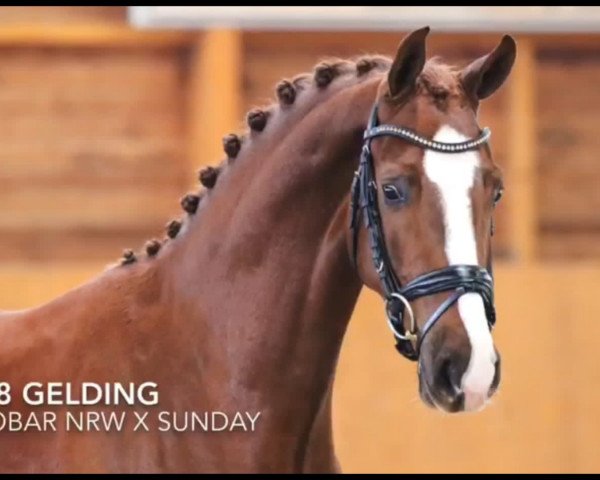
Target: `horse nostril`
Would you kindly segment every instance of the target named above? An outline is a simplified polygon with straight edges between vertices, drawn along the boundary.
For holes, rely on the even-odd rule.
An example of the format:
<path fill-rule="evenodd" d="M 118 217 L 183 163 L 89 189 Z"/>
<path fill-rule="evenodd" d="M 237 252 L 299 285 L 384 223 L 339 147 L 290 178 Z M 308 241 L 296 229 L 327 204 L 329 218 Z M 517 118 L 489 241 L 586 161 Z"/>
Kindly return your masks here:
<path fill-rule="evenodd" d="M 436 382 L 439 388 L 447 392 L 450 396 L 454 396 L 460 393 L 460 384 L 462 375 L 454 363 L 449 359 L 445 359 L 441 364 L 438 370 L 436 378 Z"/>

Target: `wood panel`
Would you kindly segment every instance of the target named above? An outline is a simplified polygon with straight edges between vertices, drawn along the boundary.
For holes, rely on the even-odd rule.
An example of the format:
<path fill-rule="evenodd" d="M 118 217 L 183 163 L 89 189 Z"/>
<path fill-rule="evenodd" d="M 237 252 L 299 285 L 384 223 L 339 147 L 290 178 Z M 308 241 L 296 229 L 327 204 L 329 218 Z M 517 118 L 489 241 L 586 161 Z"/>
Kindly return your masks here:
<path fill-rule="evenodd" d="M 100 242 L 91 242 L 87 252 L 67 248 L 74 241 L 66 241 L 64 251 L 57 249 L 57 241 L 47 248 L 40 244 L 40 235 L 47 234 L 49 238 L 63 238 L 70 232 L 80 239 L 98 231 L 99 238 L 107 239 L 109 233 L 129 239 L 136 233 L 159 232 L 169 216 L 178 211 L 178 199 L 185 191 L 191 172 L 185 163 L 185 58 L 171 52 L 132 50 L 113 51 L 57 49 L 0 49 L 0 144 L 0 180 L 4 188 L 0 191 L 0 229 L 3 245 L 19 245 L 17 252 L 37 252 L 36 259 L 45 251 L 55 260 L 74 257 L 76 251 L 89 258 L 105 258 L 106 248 L 96 248 Z M 6 248 L 6 252 L 16 253 L 14 248 Z M 117 245 L 116 239 L 106 245 Z"/>
<path fill-rule="evenodd" d="M 69 228 L 24 227 L 2 230 L 0 244 L 0 263 L 12 262 L 25 259 L 34 269 L 49 263 L 72 262 L 94 259 L 106 263 L 116 262 L 121 256 L 123 250 L 130 248 L 140 250 L 145 240 L 152 238 L 162 238 L 164 234 L 163 221 L 156 224 L 140 226 L 125 225 L 81 226 L 76 226 Z"/>
<path fill-rule="evenodd" d="M 253 31 L 245 33 L 245 43 L 252 49 L 264 49 L 277 45 L 277 51 L 291 53 L 297 50 L 300 44 L 303 51 L 320 53 L 324 47 L 333 54 L 346 56 L 356 54 L 356 44 L 360 49 L 359 53 L 372 53 L 389 49 L 393 49 L 407 32 L 399 31 L 394 32 L 386 31 L 318 31 L 271 31 L 267 32 Z M 459 48 L 482 51 L 489 51 L 497 45 L 501 37 L 500 33 L 495 33 L 454 32 L 448 35 L 434 29 L 427 38 L 427 47 L 430 52 L 441 51 L 448 48 Z M 563 50 L 590 51 L 596 50 L 598 35 L 590 32 L 578 33 L 560 33 L 550 34 L 542 33 L 530 35 L 523 34 L 518 37 L 531 39 L 537 44 Z"/>
<path fill-rule="evenodd" d="M 107 25 L 86 25 L 62 26 L 55 25 L 25 26 L 18 25 L 13 27 L 0 27 L 0 48 L 26 47 L 47 48 L 66 47 L 70 48 L 137 49 L 172 49 L 178 47 L 188 47 L 196 36 L 187 32 L 155 31 L 148 31 L 134 30 L 127 27 Z"/>
<path fill-rule="evenodd" d="M 98 184 L 90 186 L 76 184 L 57 188 L 53 186 L 28 188 L 24 187 L 0 191 L 0 203 L 2 207 L 0 214 L 0 224 L 4 235 L 9 235 L 16 230 L 32 228 L 55 230 L 78 228 L 120 228 L 135 227 L 140 228 L 153 225 L 162 225 L 174 211 L 178 203 L 178 196 L 182 190 L 164 184 L 158 188 L 154 185 L 113 186 L 109 184 Z"/>
<path fill-rule="evenodd" d="M 0 26 L 4 26 L 14 24 L 60 24 L 65 25 L 85 23 L 121 24 L 125 24 L 127 19 L 127 12 L 126 7 L 103 6 L 63 6 L 59 7 L 43 6 L 30 7 L 2 6 L 0 9 Z"/>
<path fill-rule="evenodd" d="M 511 73 L 511 87 L 509 93 L 509 108 L 505 122 L 508 126 L 509 157 L 510 163 L 505 182 L 510 190 L 505 202 L 511 214 L 505 227 L 510 231 L 511 246 L 514 258 L 524 262 L 535 260 L 539 252 L 536 224 L 538 215 L 536 197 L 537 183 L 533 180 L 536 176 L 536 152 L 535 143 L 536 123 L 535 60 L 536 48 L 530 38 L 519 39 L 518 54 Z"/>
<path fill-rule="evenodd" d="M 583 256 L 599 258 L 597 246 L 600 242 L 600 199 L 598 193 L 598 180 L 600 176 L 600 138 L 597 127 L 597 119 L 600 108 L 600 48 L 590 49 L 563 49 L 558 48 L 540 48 L 538 63 L 538 93 L 539 101 L 537 142 L 539 146 L 538 164 L 539 188 L 538 200 L 540 212 L 539 223 L 542 255 L 552 258 L 579 258 Z"/>
<path fill-rule="evenodd" d="M 17 262 L 9 263 L 5 261 L 0 267 L 0 310 L 14 310 L 33 307 L 45 303 L 78 286 L 104 270 L 106 264 L 95 262 L 55 262 L 44 264 L 38 264 L 34 267 L 29 264 Z"/>
<path fill-rule="evenodd" d="M 242 88 L 241 88 L 243 73 L 240 69 L 243 53 L 241 32 L 234 30 L 216 29 L 207 32 L 195 42 L 190 61 L 190 74 L 189 89 L 187 93 L 188 105 L 188 124 L 190 169 L 207 164 L 217 164 L 224 156 L 222 138 L 230 132 L 235 132 L 241 121 Z"/>
<path fill-rule="evenodd" d="M 394 55 L 399 40 L 403 37 L 403 33 L 366 33 L 362 32 L 318 33 L 313 36 L 305 33 L 283 34 L 279 32 L 244 33 L 245 47 L 244 91 L 246 108 L 258 105 L 272 103 L 274 96 L 274 87 L 280 79 L 293 76 L 304 71 L 310 71 L 321 59 L 333 57 L 354 57 L 366 53 Z M 430 56 L 440 56 L 451 64 L 462 66 L 489 52 L 499 40 L 499 36 L 471 36 L 469 40 L 446 35 L 432 34 L 428 41 Z M 507 121 L 507 92 L 510 87 L 510 82 L 494 96 L 481 104 L 480 123 L 489 127 L 493 130 L 492 145 L 495 159 L 504 170 L 508 169 Z M 512 255 L 509 242 L 509 224 L 508 219 L 511 213 L 506 206 L 501 205 L 497 212 L 497 232 L 494 242 L 495 254 L 501 257 L 507 257 Z M 510 194 L 510 184 L 506 189 Z"/>
<path fill-rule="evenodd" d="M 343 470 L 349 472 L 592 472 L 600 470 L 600 459 L 596 454 L 597 427 L 600 422 L 600 373 L 596 367 L 597 340 L 600 336 L 600 303 L 589 287 L 600 283 L 600 264 L 567 264 L 515 266 L 499 263 L 495 269 L 499 320 L 494 336 L 503 360 L 503 377 L 500 390 L 492 404 L 482 413 L 463 415 L 444 415 L 425 407 L 418 398 L 415 365 L 397 354 L 383 316 L 383 306 L 379 298 L 370 291 L 363 292 L 351 322 L 342 350 L 334 397 L 335 440 Z M 59 263 L 35 266 L 2 262 L 0 266 L 0 309 L 15 309 L 38 305 L 80 284 L 104 269 L 103 263 Z"/>
<path fill-rule="evenodd" d="M 0 7 L 0 47 L 27 46 L 32 47 L 53 46 L 118 48 L 168 48 L 189 46 L 197 35 L 191 32 L 157 29 L 147 30 L 131 28 L 127 22 L 127 7 Z"/>
<path fill-rule="evenodd" d="M 583 261 L 595 258 L 600 258 L 600 228 L 596 225 L 584 225 L 582 229 L 572 228 L 568 227 L 564 229 L 558 228 L 540 229 L 541 242 L 540 249 L 540 256 L 545 260 L 566 259 L 577 261 Z"/>

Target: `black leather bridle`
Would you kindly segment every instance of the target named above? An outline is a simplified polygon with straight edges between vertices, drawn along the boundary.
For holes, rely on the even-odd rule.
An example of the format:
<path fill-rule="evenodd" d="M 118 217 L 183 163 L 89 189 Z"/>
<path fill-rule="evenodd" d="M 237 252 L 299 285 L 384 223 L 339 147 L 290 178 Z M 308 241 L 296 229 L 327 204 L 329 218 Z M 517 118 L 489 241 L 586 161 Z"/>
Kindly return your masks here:
<path fill-rule="evenodd" d="M 491 251 L 488 269 L 475 265 L 454 265 L 424 274 L 414 279 L 404 286 L 401 285 L 394 271 L 386 248 L 382 221 L 378 205 L 377 186 L 371 148 L 371 143 L 374 138 L 385 136 L 396 137 L 424 149 L 428 149 L 451 154 L 474 150 L 487 143 L 492 132 L 486 127 L 477 138 L 459 143 L 443 143 L 428 139 L 406 128 L 389 125 L 378 125 L 377 105 L 372 111 L 368 124 L 363 136 L 363 145 L 358 169 L 355 173 L 351 191 L 351 228 L 353 236 L 352 256 L 356 266 L 361 213 L 367 229 L 373 262 L 380 279 L 385 298 L 388 323 L 396 339 L 396 349 L 407 358 L 414 361 L 418 360 L 421 344 L 427 334 L 447 310 L 455 304 L 462 295 L 471 292 L 479 294 L 483 301 L 489 329 L 495 324 L 495 311 L 493 293 L 493 280 L 491 268 Z M 420 330 L 417 326 L 410 302 L 419 298 L 443 292 L 451 292 L 447 298 L 435 311 Z M 404 318 L 406 311 L 410 318 L 409 327 L 405 325 Z"/>

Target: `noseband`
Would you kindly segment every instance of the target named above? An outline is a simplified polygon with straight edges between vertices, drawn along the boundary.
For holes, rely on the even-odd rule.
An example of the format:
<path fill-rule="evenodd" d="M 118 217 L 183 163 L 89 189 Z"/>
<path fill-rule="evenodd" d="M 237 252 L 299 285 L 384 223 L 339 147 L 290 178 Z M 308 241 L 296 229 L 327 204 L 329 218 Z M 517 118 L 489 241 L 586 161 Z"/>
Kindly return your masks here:
<path fill-rule="evenodd" d="M 414 279 L 404 286 L 401 285 L 393 269 L 385 243 L 382 220 L 378 204 L 377 187 L 371 149 L 371 143 L 374 138 L 388 136 L 399 138 L 421 148 L 451 154 L 474 150 L 487 143 L 491 133 L 486 127 L 477 138 L 458 143 L 444 143 L 425 138 L 409 129 L 390 125 L 378 125 L 377 105 L 372 110 L 369 122 L 363 136 L 363 145 L 358 169 L 355 173 L 351 193 L 351 228 L 353 235 L 352 258 L 356 266 L 361 213 L 367 229 L 373 262 L 380 279 L 385 298 L 388 323 L 396 339 L 396 350 L 409 359 L 415 361 L 419 358 L 420 347 L 427 334 L 448 309 L 452 307 L 462 295 L 472 292 L 480 295 L 483 301 L 489 328 L 493 327 L 495 320 L 491 258 L 487 269 L 476 265 L 454 265 L 424 274 Z M 435 311 L 420 330 L 417 326 L 410 302 L 422 297 L 444 292 L 451 292 L 447 298 Z M 408 315 L 408 327 L 404 322 Z"/>

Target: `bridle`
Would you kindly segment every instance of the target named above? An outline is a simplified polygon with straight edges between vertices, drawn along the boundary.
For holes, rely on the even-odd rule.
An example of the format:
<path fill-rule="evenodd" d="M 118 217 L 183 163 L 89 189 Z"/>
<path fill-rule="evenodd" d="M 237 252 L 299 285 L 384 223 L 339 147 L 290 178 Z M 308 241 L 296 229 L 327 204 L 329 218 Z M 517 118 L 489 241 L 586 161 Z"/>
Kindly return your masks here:
<path fill-rule="evenodd" d="M 351 208 L 352 252 L 354 264 L 356 265 L 361 213 L 364 217 L 364 224 L 367 229 L 373 262 L 381 283 L 385 297 L 385 308 L 389 325 L 396 339 L 396 349 L 407 358 L 414 361 L 418 360 L 421 345 L 427 334 L 449 308 L 453 306 L 463 294 L 472 292 L 480 295 L 483 301 L 489 329 L 495 324 L 495 311 L 493 293 L 493 280 L 491 266 L 491 253 L 487 269 L 476 265 L 454 265 L 426 273 L 414 279 L 404 286 L 401 285 L 393 269 L 385 243 L 383 226 L 378 204 L 377 187 L 371 147 L 372 140 L 377 137 L 390 136 L 401 139 L 421 148 L 451 154 L 474 150 L 488 142 L 491 132 L 488 128 L 484 128 L 478 137 L 464 142 L 456 143 L 444 143 L 428 139 L 407 128 L 390 125 L 378 125 L 377 107 L 375 104 L 363 136 L 363 143 L 359 166 L 354 176 L 351 191 Z M 425 323 L 419 332 L 410 302 L 422 297 L 443 292 L 451 292 Z M 407 313 L 409 319 L 408 328 L 405 324 L 404 318 Z"/>

